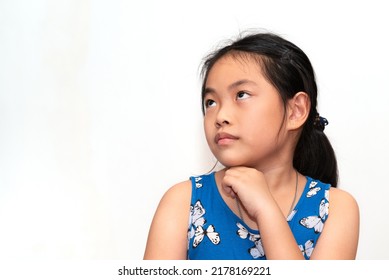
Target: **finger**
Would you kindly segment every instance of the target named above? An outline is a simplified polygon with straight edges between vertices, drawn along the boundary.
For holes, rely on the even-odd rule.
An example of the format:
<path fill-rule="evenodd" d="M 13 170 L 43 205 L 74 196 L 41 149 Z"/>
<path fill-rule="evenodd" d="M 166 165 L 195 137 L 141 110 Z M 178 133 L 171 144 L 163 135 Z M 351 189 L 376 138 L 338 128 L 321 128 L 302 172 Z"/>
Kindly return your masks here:
<path fill-rule="evenodd" d="M 228 186 L 223 184 L 223 188 L 227 194 L 228 195 L 233 198 L 237 197 L 236 196 L 236 193 L 234 192 L 231 186 Z"/>

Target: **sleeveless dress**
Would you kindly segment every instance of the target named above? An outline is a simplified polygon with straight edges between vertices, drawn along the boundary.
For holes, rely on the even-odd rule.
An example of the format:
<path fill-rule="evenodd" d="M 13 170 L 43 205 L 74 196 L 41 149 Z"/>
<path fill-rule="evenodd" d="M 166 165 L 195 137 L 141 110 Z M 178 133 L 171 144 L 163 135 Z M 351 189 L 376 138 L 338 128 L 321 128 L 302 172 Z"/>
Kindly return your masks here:
<path fill-rule="evenodd" d="M 266 256 L 263 248 L 259 231 L 249 228 L 241 218 L 234 214 L 224 201 L 217 187 L 215 179 L 215 172 L 209 174 L 190 178 L 192 183 L 192 192 L 190 212 L 188 232 L 188 259 L 207 260 L 248 260 L 252 259 L 265 260 Z M 330 186 L 306 176 L 307 181 L 302 194 L 295 207 L 287 218 L 287 221 L 305 259 L 309 259 L 314 249 L 328 216 L 329 204 L 329 190 Z"/>

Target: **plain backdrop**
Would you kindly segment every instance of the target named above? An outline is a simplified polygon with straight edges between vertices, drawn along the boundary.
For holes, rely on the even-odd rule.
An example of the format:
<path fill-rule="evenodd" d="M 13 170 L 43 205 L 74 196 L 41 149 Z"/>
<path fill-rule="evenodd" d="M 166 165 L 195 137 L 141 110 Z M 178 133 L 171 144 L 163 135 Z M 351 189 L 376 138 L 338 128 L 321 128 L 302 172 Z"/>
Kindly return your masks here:
<path fill-rule="evenodd" d="M 387 208 L 389 192 L 387 173 L 389 155 L 388 142 L 389 47 L 387 28 L 389 22 L 384 1 L 264 1 L 256 0 L 138 1 L 116 0 L 98 1 L 0 0 L 0 259 L 142 259 L 150 223 L 161 196 L 173 184 L 210 170 L 214 162 L 204 139 L 201 110 L 199 69 L 203 57 L 225 40 L 236 37 L 240 32 L 249 29 L 273 31 L 300 46 L 310 58 L 316 72 L 319 89 L 319 112 L 330 122 L 325 131 L 332 142 L 339 161 L 340 188 L 353 194 L 360 206 L 361 223 L 358 259 L 389 259 Z"/>

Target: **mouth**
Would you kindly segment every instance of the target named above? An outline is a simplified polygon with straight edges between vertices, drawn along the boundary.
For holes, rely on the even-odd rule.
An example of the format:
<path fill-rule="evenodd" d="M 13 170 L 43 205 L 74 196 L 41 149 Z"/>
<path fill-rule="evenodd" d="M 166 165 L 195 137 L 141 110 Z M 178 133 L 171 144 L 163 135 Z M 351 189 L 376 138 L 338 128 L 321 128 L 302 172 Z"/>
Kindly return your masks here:
<path fill-rule="evenodd" d="M 236 140 L 240 139 L 239 138 L 233 135 L 227 133 L 221 132 L 223 133 L 217 133 L 215 137 L 215 143 L 219 145 L 227 145 L 232 143 Z"/>

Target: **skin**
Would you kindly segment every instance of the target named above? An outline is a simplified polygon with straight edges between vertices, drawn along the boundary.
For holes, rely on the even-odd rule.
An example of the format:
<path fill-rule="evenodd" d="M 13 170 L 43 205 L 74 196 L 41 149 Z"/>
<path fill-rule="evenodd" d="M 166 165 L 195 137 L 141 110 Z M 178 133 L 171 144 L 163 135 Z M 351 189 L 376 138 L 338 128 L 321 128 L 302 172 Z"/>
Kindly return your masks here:
<path fill-rule="evenodd" d="M 300 92 L 287 102 L 286 113 L 278 91 L 265 79 L 257 62 L 253 59 L 241 59 L 227 55 L 216 62 L 209 73 L 206 85 L 204 126 L 207 142 L 213 154 L 226 168 L 215 173 L 216 182 L 223 199 L 235 214 L 239 215 L 235 198 L 241 205 L 243 218 L 249 227 L 260 231 L 263 245 L 267 259 L 304 259 L 286 220 L 294 197 L 296 177 L 298 175 L 297 198 L 301 197 L 307 179 L 293 168 L 293 152 L 310 109 L 310 102 L 306 93 Z M 191 192 L 191 181 L 184 181 L 170 188 L 161 200 L 154 217 L 150 230 L 145 252 L 144 259 L 186 259 L 187 249 L 187 233 Z M 312 254 L 310 259 L 355 259 L 357 250 L 359 231 L 359 211 L 357 203 L 352 196 L 343 190 L 330 188 L 330 212 L 322 233 Z"/>

